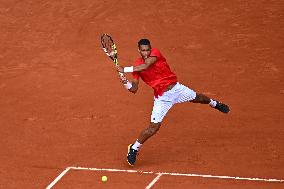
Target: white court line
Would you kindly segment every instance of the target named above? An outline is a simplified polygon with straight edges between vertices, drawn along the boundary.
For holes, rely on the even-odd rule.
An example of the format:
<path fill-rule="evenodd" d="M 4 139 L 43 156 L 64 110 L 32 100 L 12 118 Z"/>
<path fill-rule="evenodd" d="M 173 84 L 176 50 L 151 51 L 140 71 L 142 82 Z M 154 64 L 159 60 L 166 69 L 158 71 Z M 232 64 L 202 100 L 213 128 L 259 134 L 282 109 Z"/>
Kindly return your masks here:
<path fill-rule="evenodd" d="M 266 178 L 250 178 L 235 176 L 237 177 L 231 176 L 222 176 L 210 175 L 194 174 L 190 174 L 174 173 L 162 173 L 160 174 L 166 175 L 177 176 L 181 176 L 196 177 L 211 178 L 228 179 L 241 180 L 256 181 L 273 182 L 284 182 L 284 180 L 280 179 Z"/>
<path fill-rule="evenodd" d="M 149 182 L 149 185 L 144 189 L 150 189 L 160 178 L 163 174 L 162 173 L 158 173 L 157 177 L 154 178 L 150 184 Z"/>
<path fill-rule="evenodd" d="M 116 169 L 100 168 L 93 168 L 77 167 L 69 167 L 69 169 L 79 170 L 83 170 L 98 171 L 116 172 L 120 172 L 135 173 L 150 174 L 158 174 L 151 171 L 146 171 L 132 170 L 128 170 Z"/>
<path fill-rule="evenodd" d="M 187 173 L 189 174 L 183 173 L 177 173 L 159 172 L 148 171 L 132 170 L 115 169 L 101 168 L 94 168 L 76 167 L 69 167 L 70 169 L 81 170 L 101 171 L 114 172 L 122 172 L 133 173 L 152 174 L 158 174 L 174 176 L 180 176 L 197 177 L 210 178 L 227 179 L 242 180 L 255 181 L 274 182 L 284 182 L 284 179 L 265 178 L 253 178 L 234 176 L 222 176 L 203 174 L 197 174 Z"/>
<path fill-rule="evenodd" d="M 273 182 L 284 182 L 284 179 L 264 178 L 253 178 L 234 176 L 221 176 L 202 174 L 196 174 L 188 173 L 190 174 L 182 173 L 178 173 L 158 172 L 149 171 L 133 170 L 114 169 L 104 168 L 95 168 L 77 167 L 67 167 L 61 174 L 54 179 L 54 181 L 47 186 L 46 189 L 51 189 L 67 172 L 72 169 L 75 170 L 82 170 L 97 171 L 116 172 L 134 173 L 149 174 L 155 174 L 159 175 L 146 187 L 146 189 L 150 189 L 160 178 L 160 177 L 164 175 L 177 176 L 197 177 L 209 178 L 226 179 L 243 180 L 254 181 Z"/>
<path fill-rule="evenodd" d="M 67 168 L 58 176 L 54 179 L 54 181 L 47 186 L 46 189 L 51 189 L 64 175 L 72 168 L 70 167 Z"/>

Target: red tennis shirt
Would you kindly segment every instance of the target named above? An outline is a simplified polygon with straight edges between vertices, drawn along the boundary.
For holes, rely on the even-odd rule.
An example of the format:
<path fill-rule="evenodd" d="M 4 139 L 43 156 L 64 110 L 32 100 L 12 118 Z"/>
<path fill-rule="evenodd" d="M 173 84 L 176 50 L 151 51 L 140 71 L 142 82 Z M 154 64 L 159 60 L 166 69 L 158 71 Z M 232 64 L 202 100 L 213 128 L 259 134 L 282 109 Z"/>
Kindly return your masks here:
<path fill-rule="evenodd" d="M 165 59 L 158 49 L 152 47 L 151 51 L 150 56 L 158 58 L 157 59 L 157 60 L 145 70 L 138 72 L 133 72 L 133 78 L 137 79 L 141 78 L 145 83 L 154 89 L 154 96 L 156 97 L 161 96 L 169 85 L 177 82 L 177 78 L 175 74 L 170 70 L 170 68 Z M 134 66 L 141 65 L 139 64 L 144 64 L 144 60 L 141 56 L 141 58 L 138 58 L 134 64 Z"/>

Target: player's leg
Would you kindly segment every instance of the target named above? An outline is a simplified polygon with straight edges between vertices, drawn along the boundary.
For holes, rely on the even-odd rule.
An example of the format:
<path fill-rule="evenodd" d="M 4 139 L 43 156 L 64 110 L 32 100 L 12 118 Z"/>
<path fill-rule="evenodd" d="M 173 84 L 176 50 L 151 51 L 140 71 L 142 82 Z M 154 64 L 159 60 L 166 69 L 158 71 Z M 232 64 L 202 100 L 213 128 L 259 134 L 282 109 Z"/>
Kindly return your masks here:
<path fill-rule="evenodd" d="M 155 123 L 151 122 L 148 128 L 144 129 L 140 134 L 137 140 L 138 143 L 136 148 L 135 144 L 134 145 L 135 150 L 137 148 L 138 149 L 142 146 L 138 144 L 143 144 L 148 139 L 154 135 L 159 131 L 161 125 L 160 121 L 159 123 Z"/>
<path fill-rule="evenodd" d="M 204 104 L 208 104 L 212 107 L 224 113 L 228 113 L 230 111 L 229 107 L 225 104 L 218 101 L 212 99 L 203 94 L 199 93 L 197 93 L 191 89 L 181 84 L 178 85 L 176 90 L 179 90 L 179 94 L 180 93 L 176 100 L 176 103 L 180 103 L 190 101 L 188 102 Z"/>
<path fill-rule="evenodd" d="M 210 98 L 205 95 L 204 95 L 200 93 L 196 93 L 196 97 L 192 100 L 190 102 L 194 103 L 209 104 L 211 100 Z"/>
<path fill-rule="evenodd" d="M 224 113 L 228 113 L 230 111 L 229 107 L 225 104 L 215 100 L 211 99 L 205 95 L 200 93 L 198 93 L 197 95 L 196 93 L 196 98 L 193 100 L 189 102 L 195 103 L 208 104 L 212 107 Z"/>
<path fill-rule="evenodd" d="M 163 119 L 169 110 L 173 105 L 173 101 L 171 101 L 169 96 L 168 95 L 164 93 L 164 95 L 160 97 L 155 99 L 151 117 L 151 121 L 148 127 L 141 132 L 134 144 L 130 144 L 128 148 L 127 160 L 129 164 L 133 166 L 134 165 L 136 161 L 136 157 L 139 150 L 142 145 L 143 144 L 151 137 L 155 135 L 159 130 Z"/>
<path fill-rule="evenodd" d="M 140 134 L 134 144 L 130 144 L 128 147 L 127 162 L 128 160 L 129 165 L 133 166 L 134 165 L 136 161 L 136 157 L 139 150 L 143 143 L 148 139 L 157 133 L 161 125 L 161 123 L 153 123 L 151 122 L 148 128 L 144 129 Z"/>

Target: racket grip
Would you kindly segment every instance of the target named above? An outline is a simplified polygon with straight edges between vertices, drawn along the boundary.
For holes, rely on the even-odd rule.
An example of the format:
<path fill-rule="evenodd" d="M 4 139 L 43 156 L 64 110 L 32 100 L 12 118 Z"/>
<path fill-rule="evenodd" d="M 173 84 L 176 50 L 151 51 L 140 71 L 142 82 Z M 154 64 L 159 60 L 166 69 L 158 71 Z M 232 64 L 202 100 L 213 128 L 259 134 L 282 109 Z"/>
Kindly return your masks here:
<path fill-rule="evenodd" d="M 120 72 L 117 73 L 121 76 L 124 76 L 124 74 Z"/>

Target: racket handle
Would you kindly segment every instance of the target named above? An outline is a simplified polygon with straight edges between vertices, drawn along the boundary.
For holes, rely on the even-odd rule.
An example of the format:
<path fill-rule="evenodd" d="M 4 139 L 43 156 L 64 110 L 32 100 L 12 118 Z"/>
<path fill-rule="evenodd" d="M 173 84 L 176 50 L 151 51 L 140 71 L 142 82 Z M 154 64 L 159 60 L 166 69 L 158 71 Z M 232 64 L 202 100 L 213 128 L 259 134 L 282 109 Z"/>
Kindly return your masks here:
<path fill-rule="evenodd" d="M 124 74 L 120 72 L 118 72 L 119 76 L 122 77 L 124 76 Z"/>
<path fill-rule="evenodd" d="M 123 73 L 119 72 L 118 73 L 120 78 L 120 82 L 121 82 L 125 85 L 128 81 Z"/>

